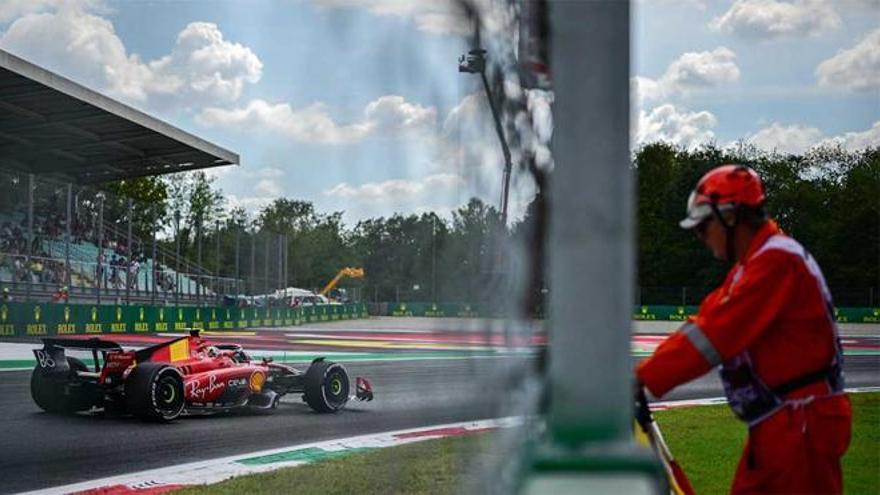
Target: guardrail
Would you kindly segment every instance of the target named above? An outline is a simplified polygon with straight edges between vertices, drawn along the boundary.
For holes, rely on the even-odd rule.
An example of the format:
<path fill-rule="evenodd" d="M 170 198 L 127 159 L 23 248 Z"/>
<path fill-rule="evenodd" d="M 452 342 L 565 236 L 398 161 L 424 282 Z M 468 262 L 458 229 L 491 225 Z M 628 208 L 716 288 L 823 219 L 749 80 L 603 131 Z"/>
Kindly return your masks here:
<path fill-rule="evenodd" d="M 440 303 L 410 302 L 408 303 L 382 303 L 376 306 L 375 313 L 386 316 L 431 317 L 499 317 L 498 312 L 487 305 L 459 303 Z M 650 305 L 634 306 L 633 313 L 633 319 L 643 321 L 683 321 L 697 313 L 698 306 Z M 835 315 L 839 323 L 880 323 L 880 308 L 847 307 L 835 309 Z"/>
<path fill-rule="evenodd" d="M 190 328 L 213 330 L 223 330 L 300 325 L 306 323 L 364 318 L 368 317 L 366 304 L 335 304 L 295 307 L 198 307 L 131 305 L 98 305 L 19 303 L 0 304 L 0 336 L 7 337 L 23 336 L 92 335 L 134 333 L 158 333 L 180 331 Z"/>

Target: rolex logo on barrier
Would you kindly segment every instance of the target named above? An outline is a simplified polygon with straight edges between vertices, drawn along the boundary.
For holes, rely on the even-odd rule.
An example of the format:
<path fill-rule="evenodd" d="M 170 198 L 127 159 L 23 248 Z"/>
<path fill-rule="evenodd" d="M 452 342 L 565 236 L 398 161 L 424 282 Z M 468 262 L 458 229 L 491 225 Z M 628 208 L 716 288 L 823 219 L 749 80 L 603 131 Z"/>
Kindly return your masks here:
<path fill-rule="evenodd" d="M 3 305 L 0 309 L 0 320 L 5 321 L 3 322 L 7 321 L 8 317 L 8 309 L 6 305 Z"/>
<path fill-rule="evenodd" d="M 39 322 L 41 317 L 41 307 L 39 306 L 35 306 L 34 309 L 34 315 L 35 321 Z"/>
<path fill-rule="evenodd" d="M 178 315 L 177 317 L 178 321 L 183 320 L 183 313 L 182 308 L 178 308 Z"/>
<path fill-rule="evenodd" d="M 92 322 L 95 322 L 97 319 L 97 308 L 93 306 L 91 309 L 91 318 Z"/>
<path fill-rule="evenodd" d="M 164 308 L 159 308 L 159 317 L 160 321 L 164 321 Z"/>
<path fill-rule="evenodd" d="M 116 309 L 116 320 L 118 321 L 122 319 L 122 311 L 121 307 L 117 306 Z"/>
<path fill-rule="evenodd" d="M 201 319 L 200 314 L 200 309 L 197 308 L 196 310 L 195 317 L 196 320 L 200 320 Z"/>
<path fill-rule="evenodd" d="M 211 316 L 211 320 L 216 320 L 216 310 L 214 309 L 212 309 Z"/>
<path fill-rule="evenodd" d="M 140 307 L 139 310 L 139 320 L 142 321 L 144 320 L 145 315 L 145 311 L 143 307 Z"/>
<path fill-rule="evenodd" d="M 65 306 L 64 311 L 64 320 L 65 322 L 69 322 L 70 312 L 70 308 L 67 306 Z"/>

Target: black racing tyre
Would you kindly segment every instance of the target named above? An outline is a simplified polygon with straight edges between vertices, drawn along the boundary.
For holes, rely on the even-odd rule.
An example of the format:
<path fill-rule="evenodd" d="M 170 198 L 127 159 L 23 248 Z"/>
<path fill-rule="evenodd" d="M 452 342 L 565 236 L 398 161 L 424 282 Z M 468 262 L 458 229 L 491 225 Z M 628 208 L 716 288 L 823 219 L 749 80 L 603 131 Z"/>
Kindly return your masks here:
<path fill-rule="evenodd" d="M 335 363 L 321 360 L 313 362 L 306 372 L 304 379 L 304 398 L 307 404 L 315 411 L 321 413 L 329 413 L 341 410 L 349 400 L 350 383 L 348 375 L 342 365 Z"/>
<path fill-rule="evenodd" d="M 175 367 L 162 363 L 145 362 L 136 366 L 129 375 L 125 384 L 125 407 L 127 411 L 141 419 L 149 421 L 166 422 L 177 418 L 183 411 L 185 405 L 184 394 L 183 376 Z"/>
<path fill-rule="evenodd" d="M 54 376 L 39 366 L 35 367 L 31 377 L 30 387 L 33 400 L 43 410 L 50 413 L 68 414 L 90 409 L 96 402 L 94 395 L 87 389 L 75 383 L 76 371 L 88 371 L 87 367 L 81 360 L 71 357 L 66 357 L 70 370 L 67 378 Z"/>

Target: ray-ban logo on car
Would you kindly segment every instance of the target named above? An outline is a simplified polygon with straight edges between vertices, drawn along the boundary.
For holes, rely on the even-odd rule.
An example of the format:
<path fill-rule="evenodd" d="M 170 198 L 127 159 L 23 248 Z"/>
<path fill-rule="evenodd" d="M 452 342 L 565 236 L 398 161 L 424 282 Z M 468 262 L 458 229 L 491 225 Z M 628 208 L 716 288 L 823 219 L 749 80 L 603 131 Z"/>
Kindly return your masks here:
<path fill-rule="evenodd" d="M 42 350 L 35 350 L 35 353 L 38 360 L 40 367 L 45 368 L 55 368 L 55 362 L 49 354 Z"/>

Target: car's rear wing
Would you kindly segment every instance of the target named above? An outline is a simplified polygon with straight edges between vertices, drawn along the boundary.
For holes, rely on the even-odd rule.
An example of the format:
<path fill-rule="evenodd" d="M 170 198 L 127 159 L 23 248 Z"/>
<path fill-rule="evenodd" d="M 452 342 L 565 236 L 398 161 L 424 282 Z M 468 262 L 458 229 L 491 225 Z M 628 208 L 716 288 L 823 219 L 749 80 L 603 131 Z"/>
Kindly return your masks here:
<path fill-rule="evenodd" d="M 103 356 L 109 351 L 121 351 L 122 347 L 118 343 L 100 339 L 96 337 L 88 339 L 56 338 L 43 338 L 44 348 L 33 350 L 38 366 L 51 373 L 67 374 L 71 370 L 64 349 L 76 349 L 91 350 L 96 373 L 100 370 L 100 363 L 98 357 L 99 350 Z"/>
<path fill-rule="evenodd" d="M 102 350 L 121 350 L 122 348 L 118 343 L 94 337 L 89 339 L 55 338 L 42 338 L 45 348 L 53 347 Z"/>

